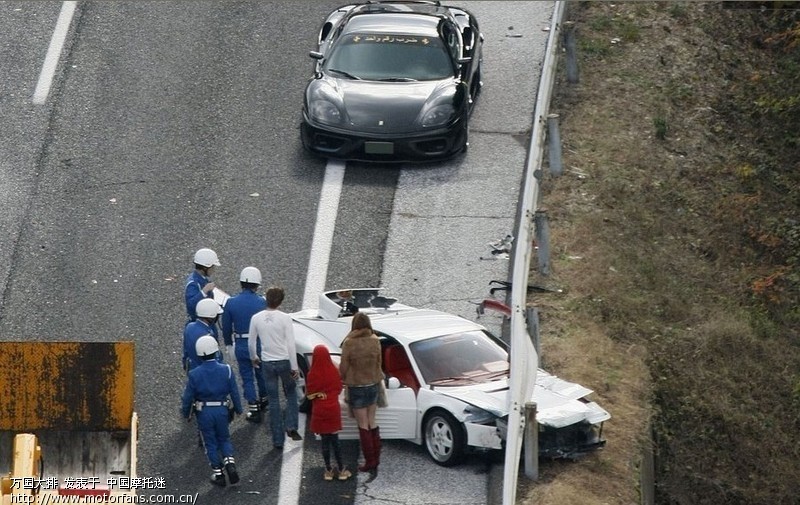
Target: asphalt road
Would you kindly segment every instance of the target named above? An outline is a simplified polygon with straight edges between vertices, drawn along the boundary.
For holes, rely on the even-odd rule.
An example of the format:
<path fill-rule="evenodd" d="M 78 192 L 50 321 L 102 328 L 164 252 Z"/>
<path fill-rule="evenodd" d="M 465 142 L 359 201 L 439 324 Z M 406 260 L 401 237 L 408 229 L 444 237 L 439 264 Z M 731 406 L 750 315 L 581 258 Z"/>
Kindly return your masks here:
<path fill-rule="evenodd" d="M 181 294 L 193 252 L 201 246 L 216 249 L 223 261 L 215 280 L 227 291 L 236 292 L 241 267 L 258 265 L 266 281 L 287 288 L 286 311 L 300 309 L 325 162 L 302 152 L 298 130 L 302 92 L 313 65 L 308 55 L 325 14 L 342 2 L 79 2 L 48 100 L 41 106 L 30 101 L 61 2 L 0 2 L 0 115 L 0 233 L 1 339 L 6 340 L 136 341 L 136 409 L 140 417 L 139 476 L 163 477 L 168 487 L 155 493 L 200 494 L 200 502 L 277 503 L 284 455 L 271 451 L 266 425 L 233 424 L 233 438 L 243 482 L 237 489 L 218 490 L 207 483 L 208 470 L 204 455 L 195 445 L 194 427 L 180 420 L 177 413 L 184 377 L 179 361 L 184 312 Z M 426 258 L 437 256 L 447 229 L 470 234 L 470 225 L 446 219 L 442 231 L 432 222 L 402 222 L 413 211 L 454 218 L 440 207 L 447 199 L 434 188 L 455 184 L 462 205 L 471 199 L 498 199 L 496 216 L 479 215 L 478 221 L 492 223 L 475 235 L 474 247 L 485 248 L 486 237 L 499 238 L 512 227 L 518 188 L 538 76 L 537 54 L 542 52 L 551 3 L 464 2 L 477 13 L 486 37 L 484 88 L 474 119 L 470 154 L 457 163 L 409 168 L 347 165 L 328 273 L 328 286 L 390 286 L 419 293 L 418 278 L 463 281 Z M 319 449 L 312 437 L 306 437 L 298 491 L 299 503 L 351 503 L 373 499 L 407 503 L 483 503 L 491 459 L 474 457 L 457 469 L 442 469 L 426 459 L 422 449 L 404 441 L 384 443 L 382 483 L 371 488 L 356 479 L 323 487 Z M 467 314 L 482 293 L 461 289 L 461 297 L 443 296 L 447 310 Z M 438 285 L 423 284 L 425 305 L 436 305 Z M 358 448 L 354 441 L 343 444 L 347 459 L 355 466 Z M 504 182 L 488 196 L 486 181 L 493 179 Z M 500 261 L 489 275 L 502 276 L 507 266 Z M 394 246 L 399 238 L 412 251 Z M 417 226 L 417 242 L 407 226 Z"/>

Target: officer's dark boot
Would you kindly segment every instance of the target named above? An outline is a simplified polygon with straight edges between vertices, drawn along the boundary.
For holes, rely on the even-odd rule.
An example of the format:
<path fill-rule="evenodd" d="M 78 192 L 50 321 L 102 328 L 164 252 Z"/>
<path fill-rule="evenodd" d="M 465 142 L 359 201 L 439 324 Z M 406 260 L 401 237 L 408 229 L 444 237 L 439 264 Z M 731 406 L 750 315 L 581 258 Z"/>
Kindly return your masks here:
<path fill-rule="evenodd" d="M 255 403 L 248 403 L 248 410 L 246 414 L 246 420 L 255 423 L 260 423 L 262 418 L 261 417 L 261 413 L 259 404 Z"/>
<path fill-rule="evenodd" d="M 232 486 L 238 483 L 240 479 L 236 467 L 235 462 L 233 457 L 226 457 L 224 460 L 224 464 L 225 472 L 227 473 L 229 482 Z"/>
<path fill-rule="evenodd" d="M 226 487 L 226 480 L 221 468 L 212 468 L 213 473 L 210 479 L 210 482 L 215 485 L 222 487 Z"/>
<path fill-rule="evenodd" d="M 261 396 L 259 400 L 259 408 L 262 412 L 263 411 L 267 410 L 269 402 L 268 397 L 265 396 Z"/>

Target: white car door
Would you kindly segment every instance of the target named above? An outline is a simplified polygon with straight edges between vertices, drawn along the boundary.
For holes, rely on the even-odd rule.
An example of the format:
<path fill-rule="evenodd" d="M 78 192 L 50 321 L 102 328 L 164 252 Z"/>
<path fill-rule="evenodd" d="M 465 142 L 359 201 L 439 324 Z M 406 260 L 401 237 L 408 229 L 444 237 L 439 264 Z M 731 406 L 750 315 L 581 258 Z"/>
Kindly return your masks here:
<path fill-rule="evenodd" d="M 413 389 L 409 387 L 401 387 L 396 379 L 389 379 L 390 384 L 386 391 L 388 403 L 387 407 L 377 409 L 376 418 L 377 423 L 380 428 L 380 435 L 382 439 L 416 439 L 419 428 L 418 413 L 416 395 Z M 340 439 L 358 439 L 359 435 L 355 419 L 350 413 L 349 407 L 344 400 L 344 392 L 340 397 L 340 405 L 342 409 L 343 428 L 340 434 Z"/>

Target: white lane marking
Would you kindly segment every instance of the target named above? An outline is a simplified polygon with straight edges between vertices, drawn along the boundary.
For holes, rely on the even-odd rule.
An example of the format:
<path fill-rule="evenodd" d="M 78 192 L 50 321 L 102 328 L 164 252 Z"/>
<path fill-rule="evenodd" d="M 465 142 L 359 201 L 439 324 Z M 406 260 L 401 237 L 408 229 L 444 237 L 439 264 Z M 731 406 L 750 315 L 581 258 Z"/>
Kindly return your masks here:
<path fill-rule="evenodd" d="M 339 201 L 345 172 L 345 162 L 338 160 L 330 160 L 327 165 L 321 193 L 313 239 L 311 248 L 302 307 L 303 309 L 318 308 L 318 296 L 325 288 L 331 247 L 334 234 Z"/>
<path fill-rule="evenodd" d="M 325 288 L 331 248 L 346 165 L 344 161 L 330 160 L 326 166 L 326 171 L 322 186 L 314 233 L 311 249 L 305 286 L 302 309 L 318 307 L 318 296 Z M 302 479 L 303 441 L 294 442 L 287 437 L 283 450 L 278 497 L 278 504 L 298 504 Z M 306 415 L 300 413 L 298 431 L 305 434 Z"/>
<path fill-rule="evenodd" d="M 33 104 L 44 104 L 48 96 L 57 65 L 74 12 L 77 1 L 64 1 L 62 6 L 39 77 L 32 99 Z"/>
<path fill-rule="evenodd" d="M 282 454 L 281 473 L 281 477 L 279 485 L 278 504 L 299 504 L 300 490 L 302 481 L 303 441 L 294 441 L 287 436 Z M 306 419 L 306 414 L 300 414 L 298 421 L 298 430 L 301 434 L 305 433 Z"/>

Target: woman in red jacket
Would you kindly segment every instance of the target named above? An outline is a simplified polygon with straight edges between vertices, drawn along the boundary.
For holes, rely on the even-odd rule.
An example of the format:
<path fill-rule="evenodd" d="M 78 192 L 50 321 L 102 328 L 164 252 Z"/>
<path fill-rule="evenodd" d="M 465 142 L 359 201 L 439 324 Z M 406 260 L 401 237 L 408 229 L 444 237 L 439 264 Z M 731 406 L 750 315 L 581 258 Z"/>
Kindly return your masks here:
<path fill-rule="evenodd" d="M 332 481 L 336 472 L 339 480 L 346 480 L 353 474 L 343 466 L 338 434 L 342 427 L 341 411 L 338 398 L 342 388 L 341 378 L 338 370 L 332 361 L 327 347 L 323 345 L 317 345 L 313 351 L 312 363 L 306 382 L 307 398 L 313 402 L 311 411 L 310 430 L 321 436 L 322 448 L 322 453 L 325 465 L 324 480 Z M 333 450 L 338 470 L 331 466 L 331 450 Z"/>

